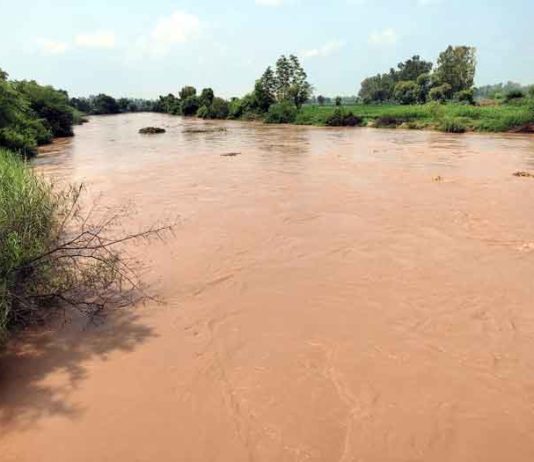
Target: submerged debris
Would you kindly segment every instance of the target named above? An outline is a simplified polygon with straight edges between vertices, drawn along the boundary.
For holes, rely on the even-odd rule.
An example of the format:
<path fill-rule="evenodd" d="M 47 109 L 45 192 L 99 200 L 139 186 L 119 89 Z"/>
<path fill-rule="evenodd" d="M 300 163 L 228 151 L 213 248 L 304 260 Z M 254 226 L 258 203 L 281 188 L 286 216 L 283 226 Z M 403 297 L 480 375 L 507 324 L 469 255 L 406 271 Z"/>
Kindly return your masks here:
<path fill-rule="evenodd" d="M 191 127 L 193 128 L 188 128 L 184 129 L 183 133 L 189 133 L 193 134 L 200 133 L 207 133 L 222 132 L 226 132 L 227 130 L 226 128 L 222 127 Z"/>
<path fill-rule="evenodd" d="M 513 173 L 514 176 L 521 177 L 525 177 L 534 178 L 534 173 L 532 173 L 524 171 L 520 171 Z"/>
<path fill-rule="evenodd" d="M 226 153 L 220 154 L 221 156 L 226 157 L 232 157 L 237 156 L 241 154 L 240 152 L 230 152 Z"/>
<path fill-rule="evenodd" d="M 439 182 L 443 181 L 443 177 L 439 175 L 432 178 L 434 179 L 431 179 L 435 182 Z"/>
<path fill-rule="evenodd" d="M 164 133 L 167 131 L 165 129 L 158 127 L 146 127 L 139 130 L 140 135 L 141 134 L 159 134 Z"/>

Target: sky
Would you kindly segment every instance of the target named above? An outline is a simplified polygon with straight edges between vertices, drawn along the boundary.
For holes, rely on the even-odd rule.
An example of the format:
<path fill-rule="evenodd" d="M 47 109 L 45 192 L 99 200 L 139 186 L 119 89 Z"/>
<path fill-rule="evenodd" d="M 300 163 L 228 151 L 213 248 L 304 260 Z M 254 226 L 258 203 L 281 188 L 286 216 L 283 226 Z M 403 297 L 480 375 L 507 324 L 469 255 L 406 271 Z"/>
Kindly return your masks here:
<path fill-rule="evenodd" d="M 14 79 L 32 79 L 67 90 L 72 96 L 85 96 L 103 92 L 116 96 L 153 98 L 161 94 L 177 93 L 180 87 L 190 84 L 198 88 L 211 87 L 222 97 L 240 96 L 252 89 L 255 79 L 282 54 L 295 54 L 300 57 L 317 95 L 357 95 L 360 83 L 366 77 L 384 71 L 415 54 L 435 62 L 439 53 L 449 45 L 468 45 L 477 47 L 478 64 L 476 82 L 480 85 L 510 80 L 525 84 L 534 83 L 534 0 L 96 0 L 0 0 L 0 66 Z"/>

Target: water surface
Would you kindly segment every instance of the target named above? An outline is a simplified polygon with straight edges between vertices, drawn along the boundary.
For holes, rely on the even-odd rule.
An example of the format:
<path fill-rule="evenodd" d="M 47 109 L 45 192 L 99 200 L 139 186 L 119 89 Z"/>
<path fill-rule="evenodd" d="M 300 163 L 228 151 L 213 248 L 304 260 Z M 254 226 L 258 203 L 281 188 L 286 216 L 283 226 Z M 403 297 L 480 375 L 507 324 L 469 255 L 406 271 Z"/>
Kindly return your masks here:
<path fill-rule="evenodd" d="M 28 462 L 160 461 L 281 462 L 288 461 L 363 462 L 446 461 L 534 461 L 534 180 L 511 176 L 517 170 L 534 170 L 534 136 L 451 135 L 428 132 L 271 126 L 234 122 L 206 122 L 154 114 L 136 114 L 95 118 L 76 130 L 76 137 L 48 146 L 35 163 L 43 173 L 62 181 L 85 182 L 90 193 L 113 207 L 130 201 L 138 211 L 127 218 L 125 227 L 137 230 L 159 219 L 179 219 L 175 232 L 166 242 L 131 248 L 151 268 L 142 276 L 166 303 L 138 307 L 92 329 L 64 328 L 58 336 L 45 332 L 17 345 L 0 366 L 0 452 L 2 460 Z M 139 136 L 138 129 L 148 125 L 165 127 L 166 135 Z M 190 133 L 192 128 L 226 128 L 226 132 Z"/>

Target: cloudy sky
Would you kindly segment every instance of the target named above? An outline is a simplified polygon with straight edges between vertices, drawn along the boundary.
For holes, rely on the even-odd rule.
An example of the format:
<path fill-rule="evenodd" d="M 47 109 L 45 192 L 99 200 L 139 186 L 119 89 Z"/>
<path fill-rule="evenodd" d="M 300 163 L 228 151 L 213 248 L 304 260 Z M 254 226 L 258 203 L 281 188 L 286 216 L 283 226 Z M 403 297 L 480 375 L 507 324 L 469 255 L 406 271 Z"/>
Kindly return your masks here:
<path fill-rule="evenodd" d="M 431 61 L 449 44 L 469 44 L 478 48 L 478 84 L 512 80 L 524 83 L 534 83 L 534 0 L 90 0 L 0 0 L 1 21 L 0 34 L 0 66 L 16 79 L 30 78 L 68 90 L 73 95 L 87 95 L 102 91 L 117 96 L 153 97 L 176 90 L 183 85 L 210 86 L 223 96 L 240 95 L 250 90 L 256 77 L 282 53 L 294 53 L 301 57 L 317 94 L 356 94 L 363 77 L 383 71 L 415 53 Z"/>

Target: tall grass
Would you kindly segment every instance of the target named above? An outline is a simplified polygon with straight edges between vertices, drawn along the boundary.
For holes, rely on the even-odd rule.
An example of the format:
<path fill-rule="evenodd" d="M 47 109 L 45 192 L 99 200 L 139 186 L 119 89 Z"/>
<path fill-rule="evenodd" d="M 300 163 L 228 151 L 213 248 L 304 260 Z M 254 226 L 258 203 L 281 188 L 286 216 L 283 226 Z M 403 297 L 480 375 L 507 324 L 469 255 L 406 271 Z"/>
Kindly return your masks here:
<path fill-rule="evenodd" d="M 53 230 L 57 227 L 57 220 L 60 204 L 54 194 L 50 185 L 31 171 L 20 157 L 0 148 L 0 338 L 4 336 L 10 325 L 18 321 L 16 310 L 18 304 L 17 295 L 21 284 L 33 275 L 21 271 L 25 263 L 30 261 L 42 254 L 49 248 L 54 234 Z"/>

